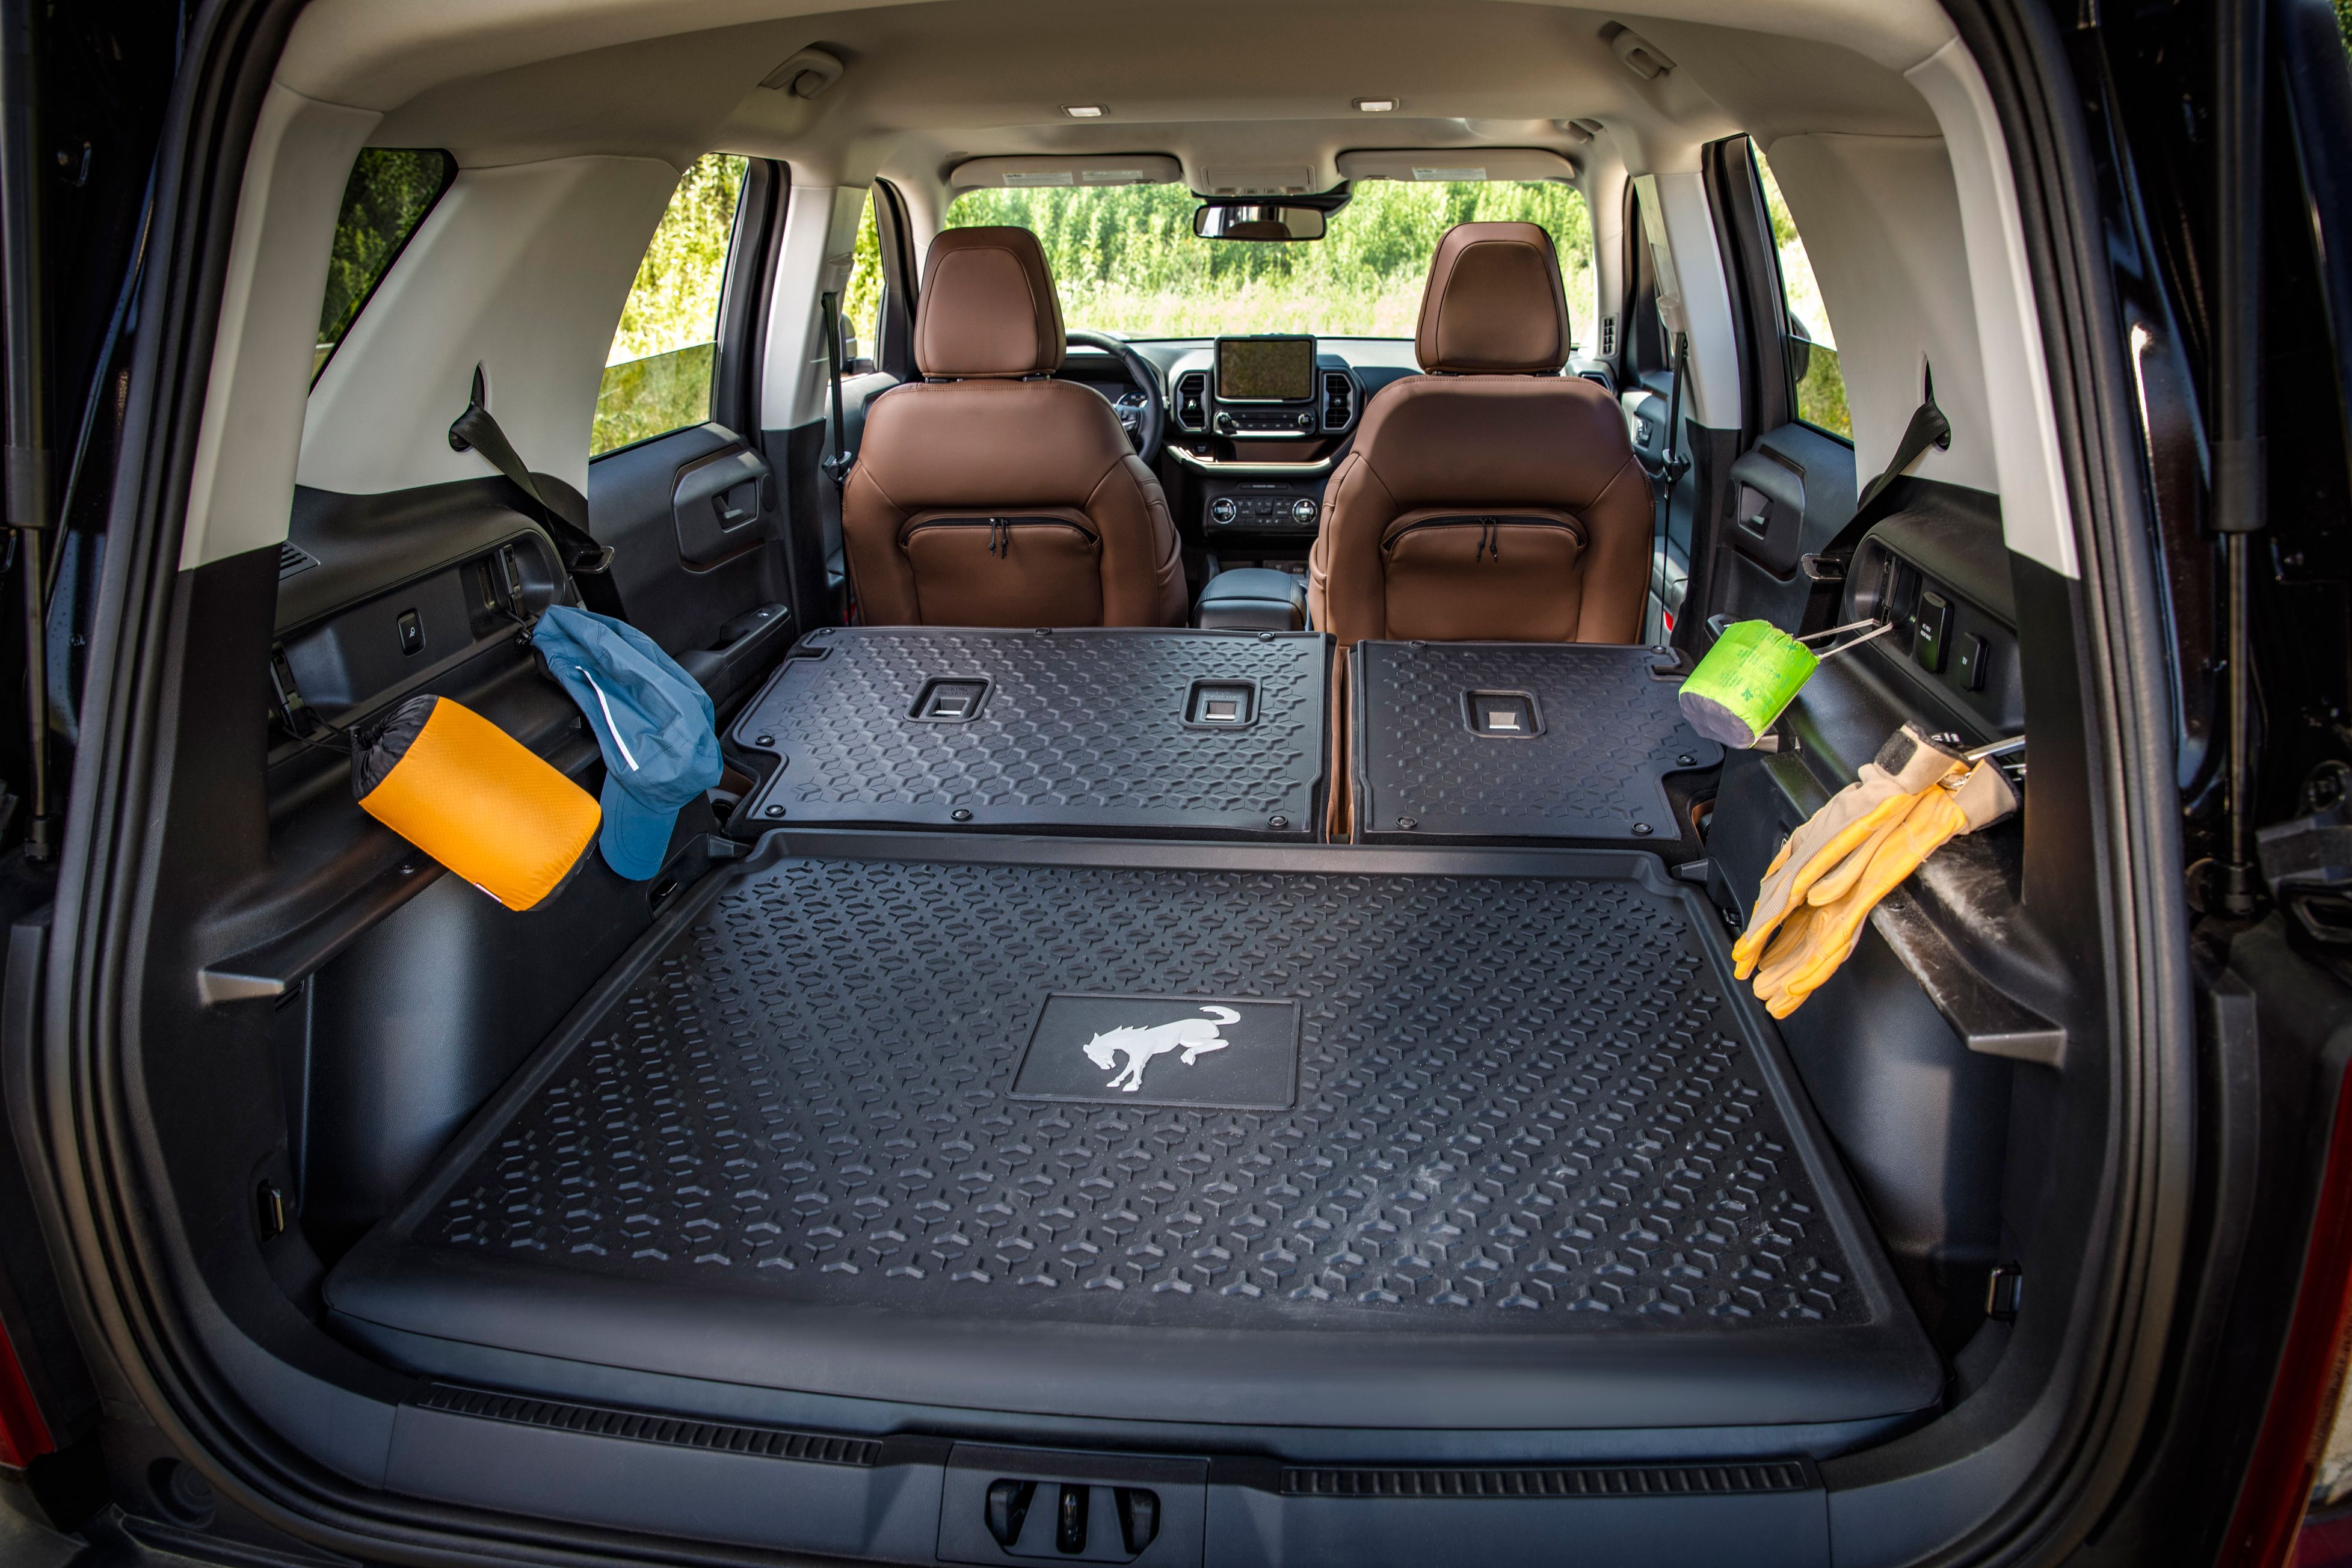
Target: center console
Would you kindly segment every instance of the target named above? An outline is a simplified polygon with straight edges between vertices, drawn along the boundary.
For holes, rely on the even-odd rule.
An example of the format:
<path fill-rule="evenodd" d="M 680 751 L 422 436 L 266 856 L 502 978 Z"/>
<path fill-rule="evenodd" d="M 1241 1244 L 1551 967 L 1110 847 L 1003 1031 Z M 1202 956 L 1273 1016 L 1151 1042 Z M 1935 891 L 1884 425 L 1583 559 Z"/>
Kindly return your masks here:
<path fill-rule="evenodd" d="M 1175 378 L 1174 424 L 1177 437 L 1204 437 L 1176 455 L 1202 476 L 1200 498 L 1205 532 L 1212 538 L 1253 535 L 1310 538 L 1319 527 L 1324 486 L 1330 471 L 1328 449 L 1352 427 L 1361 405 L 1361 387 L 1343 362 L 1322 356 L 1312 336 L 1270 334 L 1217 339 L 1206 367 L 1188 371 Z M 1296 458 L 1269 444 L 1297 444 Z"/>
<path fill-rule="evenodd" d="M 1228 438 L 1259 440 L 1311 438 L 1320 432 L 1316 340 L 1307 336 L 1258 336 L 1218 339 L 1215 347 L 1213 430 Z"/>

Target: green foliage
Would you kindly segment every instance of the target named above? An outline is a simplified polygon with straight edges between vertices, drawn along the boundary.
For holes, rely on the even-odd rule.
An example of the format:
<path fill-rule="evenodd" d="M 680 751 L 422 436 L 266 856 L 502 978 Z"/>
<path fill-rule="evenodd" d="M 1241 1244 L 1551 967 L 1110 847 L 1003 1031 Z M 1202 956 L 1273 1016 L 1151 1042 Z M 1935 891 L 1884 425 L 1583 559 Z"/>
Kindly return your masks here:
<path fill-rule="evenodd" d="M 1805 423 L 1852 439 L 1852 417 L 1838 353 L 1835 350 L 1815 344 L 1808 349 L 1805 371 L 1795 382 L 1798 419 Z"/>
<path fill-rule="evenodd" d="M 858 355 L 872 360 L 877 350 L 879 304 L 883 287 L 878 236 L 871 192 L 866 201 L 855 244 L 852 268 L 843 294 L 843 310 L 853 325 Z"/>
<path fill-rule="evenodd" d="M 1360 183 L 1318 242 L 1262 243 L 1200 240 L 1191 227 L 1197 199 L 1174 185 L 974 191 L 958 199 L 947 215 L 950 227 L 1007 224 L 1032 229 L 1043 243 L 1068 324 L 1140 338 L 1290 331 L 1402 338 L 1412 333 L 1430 256 L 1446 229 L 1465 221 L 1530 220 L 1547 228 L 1560 254 L 1573 325 L 1589 328 L 1595 314 L 1591 222 L 1580 192 L 1562 183 L 1374 182 Z"/>
<path fill-rule="evenodd" d="M 703 342 L 667 353 L 639 358 L 606 367 L 600 384 L 591 438 L 591 455 L 599 454 L 707 420 L 716 343 Z"/>
<path fill-rule="evenodd" d="M 747 160 L 711 153 L 687 169 L 648 246 L 625 306 L 600 385 L 591 439 L 592 456 L 708 419 L 717 322 L 728 249 Z"/>
<path fill-rule="evenodd" d="M 1790 328 L 1811 343 L 1804 371 L 1794 382 L 1799 420 L 1852 440 L 1853 423 L 1832 325 L 1806 248 L 1768 162 L 1759 150 L 1756 160 L 1779 257 L 1786 307 L 1791 318 Z"/>
<path fill-rule="evenodd" d="M 747 159 L 712 153 L 696 161 L 687 169 L 646 250 L 624 308 L 608 358 L 608 365 L 714 340 L 727 252 Z"/>
<path fill-rule="evenodd" d="M 455 165 L 448 154 L 438 150 L 365 149 L 358 154 L 339 211 L 314 355 L 313 379 L 354 321 L 378 281 L 447 184 Z"/>

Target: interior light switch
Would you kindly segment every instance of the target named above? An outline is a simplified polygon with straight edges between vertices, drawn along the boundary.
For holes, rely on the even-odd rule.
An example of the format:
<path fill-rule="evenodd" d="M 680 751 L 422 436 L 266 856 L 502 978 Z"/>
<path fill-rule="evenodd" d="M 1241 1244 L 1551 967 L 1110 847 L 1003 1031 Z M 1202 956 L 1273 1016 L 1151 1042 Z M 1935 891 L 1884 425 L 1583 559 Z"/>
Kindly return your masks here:
<path fill-rule="evenodd" d="M 1919 666 L 1930 674 L 1940 674 L 1946 665 L 1951 626 L 1952 609 L 1950 601 L 1938 592 L 1930 591 L 1921 594 L 1914 619 L 1913 654 Z"/>

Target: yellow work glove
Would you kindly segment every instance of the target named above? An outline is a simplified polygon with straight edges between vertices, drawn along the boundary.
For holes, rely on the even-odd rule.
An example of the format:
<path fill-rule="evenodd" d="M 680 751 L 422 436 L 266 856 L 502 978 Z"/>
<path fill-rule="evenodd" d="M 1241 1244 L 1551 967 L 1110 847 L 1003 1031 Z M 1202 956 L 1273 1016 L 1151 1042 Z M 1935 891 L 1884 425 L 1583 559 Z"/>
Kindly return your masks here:
<path fill-rule="evenodd" d="M 1988 759 L 1919 793 L 1902 815 L 1875 838 L 1876 844 L 1860 873 L 1843 877 L 1846 889 L 1837 896 L 1806 904 L 1798 915 L 1785 922 L 1755 978 L 1754 992 L 1776 1019 L 1788 1017 L 1851 956 L 1871 909 L 1933 852 L 1952 838 L 1978 831 L 2014 811 L 2018 799 L 2003 773 Z"/>
<path fill-rule="evenodd" d="M 1858 773 L 1858 777 L 1793 831 L 1766 871 L 1749 921 L 1732 948 L 1737 978 L 1748 979 L 1780 923 L 1801 905 L 1812 886 L 1890 822 L 1906 813 L 1914 798 L 1962 764 L 1960 757 L 1906 723 Z"/>

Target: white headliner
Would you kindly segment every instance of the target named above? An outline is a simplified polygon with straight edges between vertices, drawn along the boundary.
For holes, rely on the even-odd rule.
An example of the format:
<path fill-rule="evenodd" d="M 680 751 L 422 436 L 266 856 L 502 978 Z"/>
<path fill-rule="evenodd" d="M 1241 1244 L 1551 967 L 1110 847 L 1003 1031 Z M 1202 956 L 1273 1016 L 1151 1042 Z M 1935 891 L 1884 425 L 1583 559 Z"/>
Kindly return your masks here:
<path fill-rule="evenodd" d="M 1934 117 L 1901 76 L 1954 37 L 1933 0 L 1687 0 L 1607 13 L 1526 0 L 1213 0 L 1150 9 L 1084 0 L 939 0 L 821 9 L 786 0 L 494 0 L 393 5 L 382 0 L 318 0 L 299 21 L 278 77 L 308 97 L 384 111 L 378 144 L 447 146 L 467 165 L 591 153 L 641 153 L 682 162 L 713 148 L 790 159 L 804 183 L 862 183 L 883 172 L 927 184 L 961 158 L 996 153 L 1169 151 L 1195 173 L 1206 162 L 1307 162 L 1336 183 L 1333 155 L 1351 146 L 1543 145 L 1573 153 L 1583 139 L 1556 122 L 1581 117 L 1605 125 L 1635 172 L 1687 166 L 1697 144 L 1744 128 L 1767 140 L 1786 131 L 1934 135 Z M 848 65 L 841 82 L 814 102 L 757 85 L 782 59 L 815 44 Z M 1602 35 L 1630 21 L 1677 61 L 1677 70 L 1643 83 L 1619 63 Z M 1352 99 L 1398 95 L 1398 113 L 1357 114 Z M 1058 112 L 1071 101 L 1108 105 L 1102 120 L 1075 122 Z"/>
<path fill-rule="evenodd" d="M 277 128 L 292 138 L 331 109 L 373 145 L 447 147 L 468 172 L 583 158 L 648 161 L 675 172 L 710 150 L 779 158 L 807 193 L 852 193 L 886 175 L 908 195 L 919 245 L 936 228 L 950 168 L 973 157 L 1160 152 L 1175 156 L 1196 189 L 1209 166 L 1300 164 L 1336 185 L 1339 152 L 1359 149 L 1549 148 L 1570 160 L 1593 206 L 1604 291 L 1614 284 L 1617 201 L 1631 174 L 1690 179 L 1704 143 L 1744 130 L 1769 149 L 1786 137 L 1848 147 L 1852 158 L 1792 158 L 1782 187 L 1834 250 L 1838 203 L 1868 200 L 1871 171 L 1899 166 L 1905 144 L 1952 167 L 1952 194 L 1910 204 L 1916 221 L 1895 240 L 1927 248 L 1948 291 L 1964 255 L 1967 291 L 1914 329 L 1906 268 L 1850 254 L 1822 271 L 1848 366 L 1878 394 L 1857 431 L 1861 471 L 1873 472 L 1906 403 L 1874 408 L 1913 381 L 1923 350 L 1978 422 L 1931 464 L 1939 476 L 2003 491 L 2011 545 L 2071 572 L 2042 371 L 2001 143 L 1975 70 L 1935 0 L 1644 0 L 1640 9 L 1604 12 L 1536 0 L 1206 0 L 1150 8 L 1090 0 L 899 0 L 815 5 L 791 0 L 315 0 L 297 23 L 277 79 L 310 106 Z M 287 426 L 300 432 L 302 478 L 394 483 L 412 469 L 450 477 L 446 448 L 352 456 L 353 444 L 383 444 L 370 400 L 437 409 L 448 389 L 386 375 L 375 392 L 340 384 L 397 368 L 353 340 L 338 354 L 329 406 L 309 396 L 290 346 L 281 377 L 215 375 L 200 486 L 182 559 L 189 565 L 266 542 L 292 487 Z M 316 292 L 288 287 L 323 266 L 322 193 L 293 188 L 308 160 L 279 160 L 274 184 L 248 184 L 224 324 L 315 320 Z M 778 419 L 804 413 L 814 384 L 801 297 L 837 284 L 857 204 L 838 193 L 814 204 L 825 232 L 804 234 L 781 270 L 767 379 Z M 503 350 L 501 419 L 522 399 L 549 413 L 533 460 L 566 476 L 585 469 L 581 353 L 541 354 L 524 336 Z M 646 193 L 629 181 L 625 203 L 547 210 L 548 224 L 609 236 L 617 253 L 563 297 L 595 312 L 651 229 Z M 466 359 L 475 325 L 531 308 L 526 280 L 488 278 L 478 300 L 451 295 L 435 358 Z M 758 86 L 785 57 L 812 46 L 842 58 L 843 77 L 814 101 Z M 1675 65 L 1660 78 L 1639 78 L 1610 46 L 1630 26 Z M 1668 225 L 1675 254 L 1713 245 L 1696 185 Z M 1696 400 L 1714 423 L 1730 366 L 1697 344 Z M 2023 355 L 2021 395 L 1992 396 L 1986 366 L 2016 366 Z M 1720 292 L 1720 270 L 1700 256 L 1685 284 Z M 300 263 L 257 292 L 280 246 Z M 1394 114 L 1357 113 L 1354 98 L 1400 98 Z M 1066 103 L 1107 104 L 1099 120 L 1064 117 Z M 1712 303 L 1693 294 L 1694 326 Z"/>

